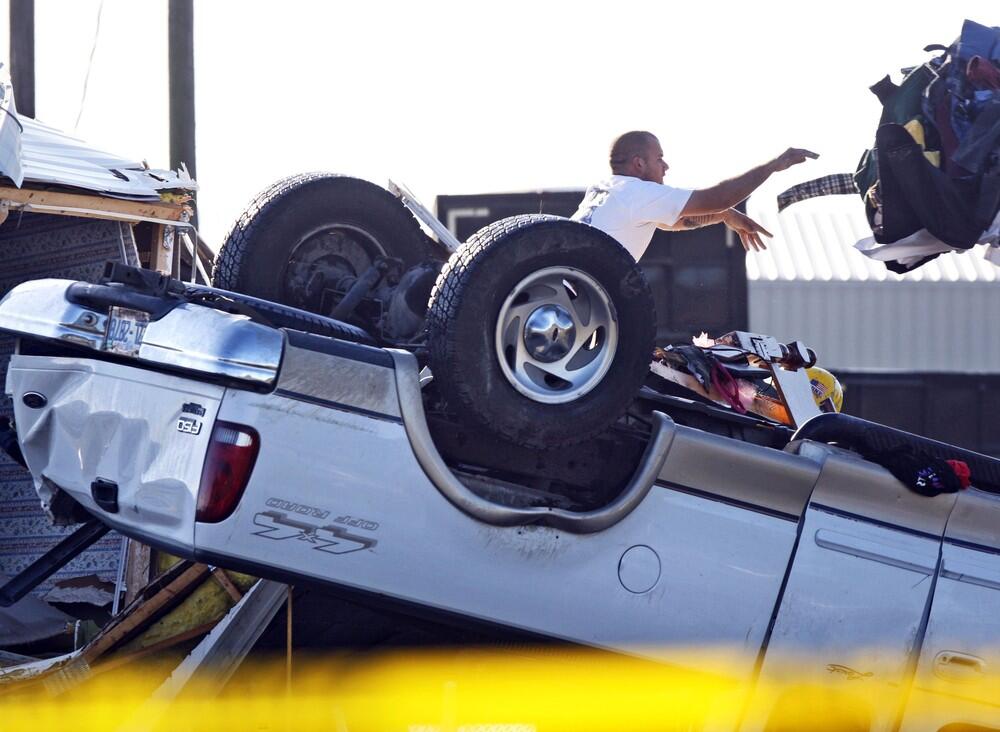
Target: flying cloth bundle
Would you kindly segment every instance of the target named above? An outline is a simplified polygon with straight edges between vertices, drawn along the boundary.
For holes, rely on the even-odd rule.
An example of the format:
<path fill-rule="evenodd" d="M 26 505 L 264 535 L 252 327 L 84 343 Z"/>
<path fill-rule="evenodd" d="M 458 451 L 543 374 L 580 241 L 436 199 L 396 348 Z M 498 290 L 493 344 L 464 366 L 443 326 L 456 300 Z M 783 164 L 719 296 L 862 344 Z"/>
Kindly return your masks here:
<path fill-rule="evenodd" d="M 864 153 L 855 174 L 835 174 L 797 185 L 778 195 L 779 212 L 793 203 L 818 196 L 854 193 L 862 196 L 873 236 L 858 243 L 856 247 L 866 255 L 884 262 L 889 270 L 902 273 L 920 266 L 944 252 L 966 250 L 981 242 L 994 245 L 988 257 L 1000 266 L 1000 215 L 1000 29 L 965 20 L 959 39 L 950 46 L 932 45 L 923 50 L 940 54 L 923 65 L 908 70 L 899 86 L 886 76 L 870 88 L 883 105 L 874 147 Z"/>

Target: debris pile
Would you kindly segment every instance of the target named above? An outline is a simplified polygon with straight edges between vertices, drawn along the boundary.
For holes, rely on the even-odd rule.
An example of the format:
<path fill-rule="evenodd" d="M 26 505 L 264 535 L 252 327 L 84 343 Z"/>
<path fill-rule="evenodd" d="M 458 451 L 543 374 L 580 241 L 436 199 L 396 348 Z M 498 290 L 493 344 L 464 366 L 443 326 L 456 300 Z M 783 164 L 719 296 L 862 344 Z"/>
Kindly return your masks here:
<path fill-rule="evenodd" d="M 0 298 L 16 285 L 38 277 L 98 281 L 107 260 L 155 269 L 207 283 L 213 254 L 197 238 L 189 224 L 196 184 L 184 168 L 177 171 L 152 169 L 146 164 L 97 149 L 46 124 L 18 114 L 10 82 L 0 81 L 0 280 Z M 150 567 L 148 549 L 111 531 L 36 588 L 36 594 L 0 612 L 0 675 L 4 666 L 81 647 L 102 627 L 118 618 L 121 601 L 128 603 L 160 567 Z M 8 398 L 0 393 L 0 514 L 0 585 L 23 570 L 66 534 L 39 507 L 34 485 L 13 436 L 13 413 Z M 0 379 L 5 374 L 15 338 L 3 335 L 0 339 Z M 132 561 L 145 551 L 147 562 Z M 136 571 L 125 577 L 126 567 Z"/>

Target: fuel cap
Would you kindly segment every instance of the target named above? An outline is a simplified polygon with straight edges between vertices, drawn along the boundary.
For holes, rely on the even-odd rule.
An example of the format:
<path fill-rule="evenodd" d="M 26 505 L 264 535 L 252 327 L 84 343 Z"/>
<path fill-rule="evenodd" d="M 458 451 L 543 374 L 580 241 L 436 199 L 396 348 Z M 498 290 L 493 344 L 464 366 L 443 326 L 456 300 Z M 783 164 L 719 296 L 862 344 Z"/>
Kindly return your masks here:
<path fill-rule="evenodd" d="M 661 563 L 658 555 L 651 547 L 644 545 L 635 545 L 626 550 L 620 559 L 618 568 L 620 581 L 623 587 L 631 593 L 640 594 L 650 591 L 657 583 L 661 573 Z"/>

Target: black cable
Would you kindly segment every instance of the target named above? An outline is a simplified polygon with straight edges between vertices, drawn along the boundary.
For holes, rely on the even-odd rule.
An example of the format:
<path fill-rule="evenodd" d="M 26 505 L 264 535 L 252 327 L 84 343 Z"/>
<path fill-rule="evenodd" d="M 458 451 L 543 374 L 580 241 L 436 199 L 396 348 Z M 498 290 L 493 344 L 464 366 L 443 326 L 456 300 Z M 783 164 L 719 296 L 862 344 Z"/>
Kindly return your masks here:
<path fill-rule="evenodd" d="M 102 12 L 103 12 L 104 0 L 101 0 L 98 10 L 94 38 L 86 72 L 84 82 L 79 112 L 74 127 L 74 132 L 76 132 L 84 110 L 90 75 L 92 69 L 94 57 L 97 49 L 100 29 Z"/>

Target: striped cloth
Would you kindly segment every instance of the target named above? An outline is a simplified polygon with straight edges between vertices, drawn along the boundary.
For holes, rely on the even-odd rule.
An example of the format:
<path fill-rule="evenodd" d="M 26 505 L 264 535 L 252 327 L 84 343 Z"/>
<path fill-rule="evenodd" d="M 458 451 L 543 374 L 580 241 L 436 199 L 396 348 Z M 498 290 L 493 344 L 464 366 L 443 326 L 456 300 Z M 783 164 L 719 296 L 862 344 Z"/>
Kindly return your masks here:
<path fill-rule="evenodd" d="M 795 185 L 778 195 L 777 199 L 779 212 L 791 205 L 801 201 L 817 197 L 831 195 L 857 194 L 858 190 L 853 174 L 843 173 L 841 174 L 833 174 Z"/>

